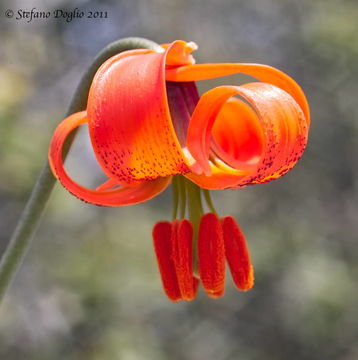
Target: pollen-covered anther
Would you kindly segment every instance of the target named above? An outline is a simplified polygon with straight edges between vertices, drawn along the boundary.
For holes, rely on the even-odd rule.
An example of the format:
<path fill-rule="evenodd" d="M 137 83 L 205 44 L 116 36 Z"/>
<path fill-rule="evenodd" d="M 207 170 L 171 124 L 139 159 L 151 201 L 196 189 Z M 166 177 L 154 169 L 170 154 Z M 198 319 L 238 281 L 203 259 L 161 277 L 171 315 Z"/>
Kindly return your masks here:
<path fill-rule="evenodd" d="M 157 259 L 162 282 L 164 290 L 169 299 L 173 301 L 178 301 L 182 299 L 181 294 L 178 283 L 174 262 L 172 258 L 172 241 L 173 225 L 168 222 L 158 222 L 154 227 L 152 232 L 155 252 Z"/>
<path fill-rule="evenodd" d="M 198 288 L 198 280 L 193 275 L 193 263 L 192 248 L 193 228 L 191 224 L 188 220 L 184 219 L 180 221 L 175 220 L 171 223 L 167 222 L 160 222 L 156 224 L 153 230 L 153 240 L 160 273 L 164 290 L 169 299 L 173 301 L 187 300 L 188 301 L 193 300 L 196 296 Z"/>
<path fill-rule="evenodd" d="M 192 243 L 193 237 L 193 228 L 191 223 L 188 220 L 184 219 L 180 221 L 174 220 L 173 224 L 172 239 L 172 259 L 174 263 L 179 288 L 183 300 L 189 301 L 195 299 L 198 288 L 198 280 L 193 275 L 193 254 L 192 256 L 193 247 Z"/>
<path fill-rule="evenodd" d="M 238 289 L 245 291 L 251 289 L 254 284 L 254 271 L 247 246 L 246 240 L 239 226 L 233 217 L 229 216 L 223 218 L 221 221 L 225 246 L 225 252 L 233 280 Z"/>
<path fill-rule="evenodd" d="M 222 227 L 219 218 L 213 213 L 206 213 L 201 219 L 198 237 L 198 258 L 200 279 L 205 290 L 208 296 L 215 298 L 220 297 L 224 294 L 225 270 L 225 251 Z"/>

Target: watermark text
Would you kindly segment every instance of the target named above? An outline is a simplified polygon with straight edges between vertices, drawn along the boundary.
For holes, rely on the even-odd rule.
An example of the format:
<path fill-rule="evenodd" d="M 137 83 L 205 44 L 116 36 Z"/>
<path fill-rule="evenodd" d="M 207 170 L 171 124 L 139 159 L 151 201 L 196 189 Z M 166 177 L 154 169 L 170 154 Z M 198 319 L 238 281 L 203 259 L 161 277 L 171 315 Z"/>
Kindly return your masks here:
<path fill-rule="evenodd" d="M 28 23 L 35 21 L 43 20 L 52 18 L 53 19 L 59 19 L 68 22 L 78 19 L 108 19 L 108 11 L 88 10 L 84 11 L 77 8 L 70 10 L 66 9 L 57 9 L 50 11 L 41 11 L 35 7 L 31 9 L 18 9 L 16 10 L 8 9 L 4 12 L 5 16 L 10 19 L 14 19 L 20 21 L 24 21 Z"/>

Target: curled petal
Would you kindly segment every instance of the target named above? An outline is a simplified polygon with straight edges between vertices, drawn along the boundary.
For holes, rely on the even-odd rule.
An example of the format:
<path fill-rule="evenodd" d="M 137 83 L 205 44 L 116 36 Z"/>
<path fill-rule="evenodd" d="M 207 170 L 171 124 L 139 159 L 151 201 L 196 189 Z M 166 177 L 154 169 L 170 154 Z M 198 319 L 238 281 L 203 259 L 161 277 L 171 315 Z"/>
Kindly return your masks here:
<path fill-rule="evenodd" d="M 221 297 L 224 293 L 225 271 L 225 252 L 222 228 L 219 220 L 216 215 L 212 213 L 208 213 L 202 217 L 199 228 L 198 241 L 198 249 L 199 271 L 201 281 L 204 288 L 209 296 L 214 298 Z"/>
<path fill-rule="evenodd" d="M 162 47 L 169 50 L 166 57 L 166 67 L 174 66 L 175 67 L 187 65 L 191 65 L 196 62 L 190 52 L 197 50 L 198 46 L 193 42 L 186 42 L 181 40 L 177 40 L 172 43 L 168 44 L 163 44 Z"/>
<path fill-rule="evenodd" d="M 263 150 L 264 137 L 262 131 L 261 125 L 257 118 L 256 112 L 245 102 L 236 98 L 230 98 L 221 108 L 212 129 L 211 147 L 214 154 L 224 162 L 244 171 L 254 168 Z"/>
<path fill-rule="evenodd" d="M 88 102 L 88 123 L 92 144 L 99 163 L 105 173 L 111 178 L 116 178 L 119 182 L 134 183 L 140 180 L 151 180 L 189 171 L 186 160 L 174 129 L 169 110 L 167 97 L 165 77 L 165 65 L 175 66 L 194 63 L 190 53 L 195 47 L 182 41 L 176 41 L 170 45 L 162 52 L 156 52 L 145 50 L 137 50 L 123 53 L 110 59 L 104 63 L 95 76 L 90 90 Z"/>
<path fill-rule="evenodd" d="M 308 128 L 305 116 L 295 100 L 288 93 L 273 85 L 265 83 L 251 83 L 240 86 L 223 86 L 212 89 L 201 97 L 193 114 L 189 125 L 187 139 L 187 148 L 205 174 L 195 173 L 185 174 L 189 178 L 202 187 L 210 189 L 220 189 L 230 187 L 240 187 L 250 184 L 266 182 L 280 177 L 293 167 L 302 154 L 306 145 L 308 133 Z M 239 95 L 243 100 L 234 100 L 233 95 Z"/>
<path fill-rule="evenodd" d="M 182 66 L 177 68 L 170 68 L 166 70 L 166 77 L 167 81 L 196 81 L 210 79 L 238 73 L 242 73 L 254 77 L 263 82 L 271 84 L 283 90 L 292 96 L 295 101 L 297 102 L 305 116 L 308 127 L 310 123 L 309 107 L 305 96 L 299 85 L 290 77 L 281 71 L 273 67 L 261 64 L 241 63 L 224 63 L 220 64 L 202 64 Z"/>
<path fill-rule="evenodd" d="M 138 182 L 133 185 L 124 185 L 119 188 L 111 190 L 95 190 L 84 187 L 80 185 L 71 179 L 65 170 L 62 158 L 62 150 L 65 140 L 72 130 L 81 125 L 87 122 L 87 116 L 85 111 L 71 115 L 62 121 L 56 129 L 51 142 L 48 156 L 51 168 L 54 174 L 65 188 L 71 193 L 80 199 L 87 202 L 98 205 L 111 206 L 115 206 L 130 205 L 146 201 L 152 198 L 164 190 L 169 184 L 171 180 L 170 177 L 144 182 Z M 120 185 L 117 179 L 110 179 L 110 185 Z"/>

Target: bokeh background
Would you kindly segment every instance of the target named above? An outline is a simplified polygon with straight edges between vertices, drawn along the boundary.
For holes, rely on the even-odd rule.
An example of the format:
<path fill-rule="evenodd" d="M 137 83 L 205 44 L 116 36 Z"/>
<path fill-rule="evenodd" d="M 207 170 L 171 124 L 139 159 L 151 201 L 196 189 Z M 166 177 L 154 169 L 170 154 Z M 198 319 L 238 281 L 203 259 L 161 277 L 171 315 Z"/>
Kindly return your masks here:
<path fill-rule="evenodd" d="M 170 189 L 149 203 L 125 208 L 101 208 L 82 203 L 57 185 L 26 258 L 0 308 L 0 360 L 40 360 L 44 359 L 89 360 L 185 359 L 246 360 L 354 360 L 358 359 L 358 240 L 358 181 L 357 62 L 358 4 L 356 0 L 202 0 L 50 1 L 1 1 L 0 15 L 0 251 L 4 249 L 45 159 L 50 138 L 57 123 L 62 120 L 81 76 L 97 52 L 110 42 L 126 36 L 143 36 L 160 43 L 180 39 L 198 42 L 197 62 L 260 62 L 278 67 L 296 79 L 306 92 L 312 110 L 312 124 L 308 148 L 299 164 L 285 177 L 270 183 L 234 191 L 213 192 L 219 213 L 235 215 L 246 233 L 256 270 L 256 286 L 248 293 L 237 293 L 228 275 L 225 298 L 211 300 L 201 291 L 197 300 L 189 303 L 170 303 L 163 294 L 151 242 L 151 230 L 154 222 L 168 218 L 171 208 Z M 83 128 L 76 141 L 67 164 L 73 176 L 88 186 L 99 181 L 99 172 Z M 76 19 L 71 22 L 54 18 L 30 21 L 9 19 L 4 16 L 5 9 L 30 10 L 35 7 L 40 11 L 66 10 L 107 11 L 108 19 Z M 220 80 L 226 84 L 245 79 L 237 77 Z M 206 82 L 201 88 L 213 86 L 213 82 Z"/>

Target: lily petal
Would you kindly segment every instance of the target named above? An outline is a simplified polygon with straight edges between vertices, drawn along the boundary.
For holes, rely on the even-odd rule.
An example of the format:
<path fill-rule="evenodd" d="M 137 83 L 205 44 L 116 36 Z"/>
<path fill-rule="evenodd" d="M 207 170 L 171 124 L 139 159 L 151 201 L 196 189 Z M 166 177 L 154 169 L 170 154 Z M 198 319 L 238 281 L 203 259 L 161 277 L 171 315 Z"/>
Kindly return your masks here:
<path fill-rule="evenodd" d="M 287 92 L 273 85 L 262 83 L 251 83 L 240 86 L 220 86 L 205 93 L 200 99 L 190 121 L 187 137 L 187 145 L 188 149 L 205 174 L 192 173 L 184 175 L 200 186 L 209 189 L 221 189 L 229 187 L 241 187 L 249 184 L 260 183 L 272 180 L 281 176 L 293 167 L 302 154 L 306 145 L 308 133 L 307 121 L 299 105 Z M 234 139 L 243 135 L 239 133 L 243 128 L 250 131 L 252 140 L 245 143 L 239 143 Z M 223 135 L 235 145 L 234 151 L 226 151 L 226 156 L 222 155 L 225 150 Z M 233 95 L 239 95 L 252 107 L 251 111 L 247 110 L 248 105 L 240 101 L 232 101 Z M 214 123 L 219 121 L 219 127 L 213 132 Z M 221 149 L 214 154 L 215 149 L 221 142 Z M 242 156 L 248 152 L 255 156 L 248 157 Z M 228 114 L 231 119 L 229 128 L 227 124 Z M 216 136 L 216 143 L 212 144 L 212 138 Z M 236 123 L 236 131 L 231 130 Z"/>
<path fill-rule="evenodd" d="M 291 95 L 300 106 L 305 116 L 308 126 L 310 123 L 310 118 L 308 102 L 301 88 L 291 77 L 279 70 L 273 67 L 261 64 L 247 63 L 223 63 L 219 64 L 200 64 L 183 66 L 175 68 L 168 68 L 166 71 L 166 81 L 177 81 L 181 82 L 186 81 L 195 81 L 204 80 L 241 73 L 254 77 L 261 81 L 277 86 Z"/>
<path fill-rule="evenodd" d="M 196 47 L 182 41 L 175 41 L 162 52 L 151 52 L 147 50 L 137 50 L 115 56 L 102 65 L 95 77 L 90 90 L 88 104 L 88 123 L 92 144 L 99 163 L 109 178 L 117 178 L 119 182 L 134 183 L 140 180 L 150 180 L 171 175 L 189 172 L 187 162 L 175 132 L 169 111 L 166 88 L 165 73 L 165 66 L 179 66 L 194 63 L 190 53 Z"/>
<path fill-rule="evenodd" d="M 107 206 L 115 206 L 130 205 L 146 201 L 152 198 L 161 192 L 171 183 L 171 177 L 160 178 L 156 180 L 144 182 L 138 182 L 133 185 L 122 185 L 122 187 L 111 190 L 95 190 L 84 187 L 80 185 L 71 179 L 64 168 L 62 157 L 62 149 L 67 136 L 77 127 L 87 122 L 87 113 L 84 111 L 71 115 L 60 123 L 56 129 L 51 142 L 49 152 L 49 161 L 52 171 L 64 187 L 71 193 L 82 200 L 93 204 Z M 119 185 L 118 179 L 115 185 Z"/>

